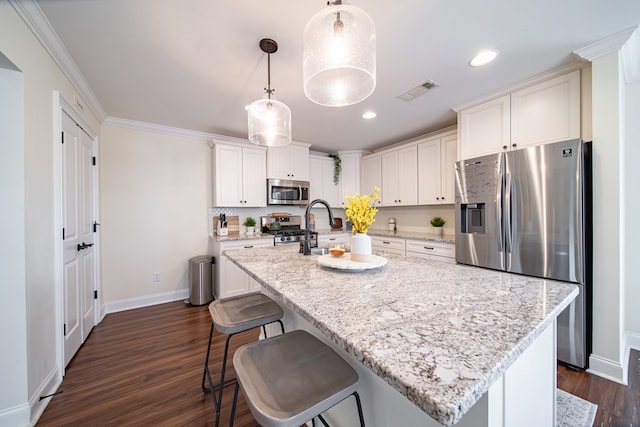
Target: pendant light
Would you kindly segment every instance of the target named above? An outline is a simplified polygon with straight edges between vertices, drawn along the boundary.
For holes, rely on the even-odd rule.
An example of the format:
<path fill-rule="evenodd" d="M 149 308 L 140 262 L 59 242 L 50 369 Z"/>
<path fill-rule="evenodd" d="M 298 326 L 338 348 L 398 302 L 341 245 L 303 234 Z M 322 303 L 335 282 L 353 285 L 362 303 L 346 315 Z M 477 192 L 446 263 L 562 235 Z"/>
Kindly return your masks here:
<path fill-rule="evenodd" d="M 279 146 L 291 144 L 291 111 L 287 105 L 272 98 L 273 92 L 276 90 L 270 88 L 270 55 L 276 52 L 278 48 L 277 44 L 274 40 L 265 38 L 260 41 L 259 45 L 262 51 L 268 54 L 268 86 L 265 90 L 265 98 L 257 100 L 250 104 L 248 111 L 248 137 L 249 141 L 255 144 L 265 146 Z"/>
<path fill-rule="evenodd" d="M 341 0 L 336 0 L 312 17 L 306 26 L 303 36 L 303 78 L 305 95 L 312 101 L 323 106 L 345 106 L 355 104 L 365 99 L 374 91 L 376 84 L 376 39 L 375 26 L 371 18 L 362 10 L 352 5 L 343 5 Z"/>

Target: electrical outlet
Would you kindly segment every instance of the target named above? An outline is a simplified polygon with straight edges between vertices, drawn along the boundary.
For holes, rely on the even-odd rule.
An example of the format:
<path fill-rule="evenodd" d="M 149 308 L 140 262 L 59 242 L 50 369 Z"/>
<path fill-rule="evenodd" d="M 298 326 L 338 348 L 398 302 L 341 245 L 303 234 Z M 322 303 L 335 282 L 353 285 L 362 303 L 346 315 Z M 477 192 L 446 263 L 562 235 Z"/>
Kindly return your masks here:
<path fill-rule="evenodd" d="M 154 272 L 152 276 L 152 281 L 155 282 L 160 282 L 160 272 Z"/>

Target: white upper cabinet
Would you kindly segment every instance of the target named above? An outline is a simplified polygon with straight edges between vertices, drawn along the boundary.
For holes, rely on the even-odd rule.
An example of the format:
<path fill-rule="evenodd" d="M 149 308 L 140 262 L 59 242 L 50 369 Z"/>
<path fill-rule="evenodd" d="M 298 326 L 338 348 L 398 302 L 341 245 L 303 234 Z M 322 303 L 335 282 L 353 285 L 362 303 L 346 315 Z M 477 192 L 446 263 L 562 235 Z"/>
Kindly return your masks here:
<path fill-rule="evenodd" d="M 375 186 L 381 189 L 380 194 L 380 198 L 384 197 L 384 193 L 385 191 L 382 185 L 382 162 L 381 155 L 375 154 L 363 158 L 361 162 L 361 188 L 359 192 L 361 194 L 372 194 Z M 377 204 L 378 206 L 382 205 L 382 200 L 380 199 Z"/>
<path fill-rule="evenodd" d="M 460 141 L 460 154 L 461 158 L 469 158 L 489 154 L 508 149 L 510 145 L 510 96 L 508 95 L 496 99 L 470 108 L 460 112 L 459 119 Z"/>
<path fill-rule="evenodd" d="M 416 144 L 408 147 L 392 150 L 383 154 L 381 159 L 382 165 L 382 190 L 381 194 L 383 206 L 397 206 L 418 205 L 418 179 L 417 148 Z"/>
<path fill-rule="evenodd" d="M 290 180 L 309 181 L 309 145 L 305 144 L 293 142 L 286 146 L 268 147 L 268 163 L 267 172 L 268 178 L 272 178 Z"/>
<path fill-rule="evenodd" d="M 310 155 L 309 162 L 310 200 L 321 199 L 325 200 L 333 207 L 340 207 L 340 184 L 336 185 L 333 180 L 334 160 L 329 157 Z M 321 205 L 316 206 L 321 207 Z"/>
<path fill-rule="evenodd" d="M 417 147 L 418 169 L 418 187 L 419 191 L 418 202 L 421 205 L 444 204 L 450 204 L 454 203 L 454 181 L 455 177 L 454 168 L 456 157 L 457 135 L 455 131 L 447 133 L 440 137 L 431 138 L 419 143 Z"/>
<path fill-rule="evenodd" d="M 576 71 L 530 86 L 493 100 L 459 111 L 460 150 L 459 159 L 465 159 L 508 150 L 576 138 L 580 138 L 580 70 Z"/>
<path fill-rule="evenodd" d="M 347 202 L 345 198 L 346 195 L 355 195 L 356 193 L 360 193 L 360 165 L 363 152 L 361 151 L 345 151 L 338 153 L 341 160 L 341 170 L 340 185 L 341 189 L 340 194 L 340 206 L 344 206 Z M 369 189 L 365 187 L 365 191 L 369 191 L 373 192 L 373 186 Z"/>
<path fill-rule="evenodd" d="M 522 148 L 528 146 L 561 141 L 580 137 L 580 70 L 576 71 L 518 91 L 511 94 L 511 139 L 512 147 Z"/>
<path fill-rule="evenodd" d="M 258 147 L 246 147 L 216 143 L 212 150 L 213 162 L 213 206 L 218 207 L 266 207 L 266 149 Z"/>

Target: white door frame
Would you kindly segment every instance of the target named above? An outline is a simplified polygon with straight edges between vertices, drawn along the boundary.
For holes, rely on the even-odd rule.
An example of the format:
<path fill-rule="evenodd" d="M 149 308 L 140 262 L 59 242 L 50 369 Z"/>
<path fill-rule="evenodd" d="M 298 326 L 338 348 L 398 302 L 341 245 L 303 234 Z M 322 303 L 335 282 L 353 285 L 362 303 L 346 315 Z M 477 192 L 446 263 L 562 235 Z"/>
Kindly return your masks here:
<path fill-rule="evenodd" d="M 92 154 L 97 158 L 99 145 L 98 133 L 87 124 L 78 113 L 74 111 L 71 104 L 62 97 L 58 91 L 53 91 L 53 150 L 54 172 L 53 176 L 54 210 L 54 231 L 55 241 L 54 252 L 55 318 L 57 335 L 56 340 L 56 361 L 60 380 L 64 375 L 65 370 L 64 361 L 64 342 L 63 327 L 64 309 L 63 252 L 62 229 L 63 225 L 62 210 L 62 147 L 60 141 L 62 129 L 62 117 L 63 111 L 82 127 L 93 140 Z M 96 233 L 94 244 L 95 258 L 94 277 L 98 298 L 94 299 L 95 325 L 97 325 L 104 315 L 101 302 L 100 261 L 100 233 Z M 94 209 L 93 216 L 99 224 L 99 161 L 93 171 L 93 183 Z"/>

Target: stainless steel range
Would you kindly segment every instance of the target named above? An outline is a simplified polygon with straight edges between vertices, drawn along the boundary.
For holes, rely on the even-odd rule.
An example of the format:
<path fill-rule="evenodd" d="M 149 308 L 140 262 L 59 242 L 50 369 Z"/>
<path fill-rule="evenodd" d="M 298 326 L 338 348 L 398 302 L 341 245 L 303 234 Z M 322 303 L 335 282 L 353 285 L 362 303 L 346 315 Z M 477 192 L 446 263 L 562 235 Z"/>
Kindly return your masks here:
<path fill-rule="evenodd" d="M 280 216 L 261 216 L 261 229 L 262 233 L 274 234 L 274 244 L 276 245 L 298 243 L 298 244 L 305 241 L 305 231 L 302 227 L 302 216 L 296 216 L 284 215 Z M 317 233 L 313 232 L 311 235 L 311 247 L 317 247 Z"/>

